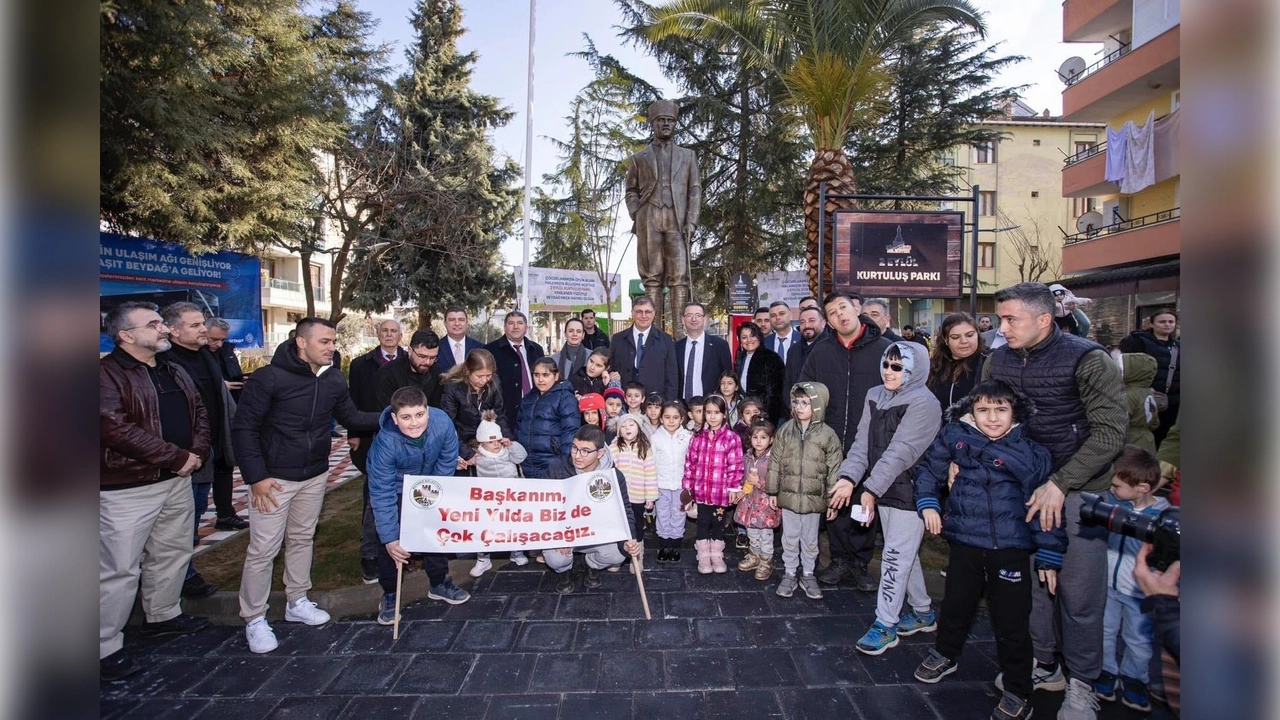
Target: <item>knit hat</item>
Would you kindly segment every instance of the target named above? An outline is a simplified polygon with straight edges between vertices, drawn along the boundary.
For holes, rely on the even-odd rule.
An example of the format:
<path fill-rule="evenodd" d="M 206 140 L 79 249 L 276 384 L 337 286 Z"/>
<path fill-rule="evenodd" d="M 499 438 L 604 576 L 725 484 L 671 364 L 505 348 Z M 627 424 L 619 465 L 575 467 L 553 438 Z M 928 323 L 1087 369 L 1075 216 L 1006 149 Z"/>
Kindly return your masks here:
<path fill-rule="evenodd" d="M 645 436 L 648 437 L 652 434 L 653 429 L 646 417 L 637 413 L 624 413 L 618 418 L 616 427 L 620 435 L 623 424 L 627 422 L 634 422 Z"/>
<path fill-rule="evenodd" d="M 605 409 L 605 399 L 600 393 L 590 393 L 581 397 L 579 401 L 579 412 L 585 412 L 591 410 L 601 411 Z"/>
<path fill-rule="evenodd" d="M 612 397 L 615 397 L 625 403 L 625 393 L 621 388 L 613 387 L 608 387 L 603 394 L 603 398 L 606 400 Z"/>
<path fill-rule="evenodd" d="M 502 439 L 503 435 L 500 427 L 496 421 L 497 417 L 495 411 L 489 410 L 482 413 L 482 419 L 477 428 L 476 433 L 476 440 L 481 443 Z"/>

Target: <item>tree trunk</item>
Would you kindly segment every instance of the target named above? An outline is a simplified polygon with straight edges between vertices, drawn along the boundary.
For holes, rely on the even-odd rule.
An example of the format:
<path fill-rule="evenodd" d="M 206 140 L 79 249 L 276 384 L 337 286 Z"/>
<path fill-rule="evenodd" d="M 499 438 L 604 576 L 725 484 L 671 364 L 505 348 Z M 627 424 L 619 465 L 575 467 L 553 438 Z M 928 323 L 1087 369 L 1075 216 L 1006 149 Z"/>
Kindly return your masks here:
<path fill-rule="evenodd" d="M 849 194 L 857 192 L 852 167 L 841 148 L 819 148 L 807 174 L 804 191 L 804 212 L 807 241 L 806 256 L 811 293 L 818 294 L 818 260 L 819 194 L 820 184 L 825 181 L 827 194 Z M 853 200 L 828 198 L 826 202 L 826 214 L 825 243 L 823 249 L 823 290 L 829 292 L 832 287 L 833 236 L 832 213 L 837 210 L 854 208 Z"/>

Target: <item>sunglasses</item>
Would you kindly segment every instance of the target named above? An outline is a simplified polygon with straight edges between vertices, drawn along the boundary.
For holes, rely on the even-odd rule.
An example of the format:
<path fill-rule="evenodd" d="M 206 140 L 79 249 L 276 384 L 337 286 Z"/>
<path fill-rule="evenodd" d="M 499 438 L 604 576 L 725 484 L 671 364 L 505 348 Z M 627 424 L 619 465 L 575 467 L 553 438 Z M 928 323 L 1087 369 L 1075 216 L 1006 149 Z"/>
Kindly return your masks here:
<path fill-rule="evenodd" d="M 1060 290 L 1058 291 L 1053 291 L 1052 295 L 1057 296 L 1064 296 L 1065 292 Z"/>
<path fill-rule="evenodd" d="M 904 365 L 900 363 L 895 363 L 884 361 L 882 364 L 882 369 L 886 369 L 891 370 L 894 372 L 904 372 Z"/>

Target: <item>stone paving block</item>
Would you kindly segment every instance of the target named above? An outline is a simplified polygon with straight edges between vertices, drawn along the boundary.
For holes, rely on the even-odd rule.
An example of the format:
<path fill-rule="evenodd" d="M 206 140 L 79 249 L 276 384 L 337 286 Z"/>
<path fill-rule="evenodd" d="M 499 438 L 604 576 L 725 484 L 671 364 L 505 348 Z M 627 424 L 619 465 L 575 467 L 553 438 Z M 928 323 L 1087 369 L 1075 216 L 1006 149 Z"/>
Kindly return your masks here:
<path fill-rule="evenodd" d="M 130 698 L 100 698 L 99 703 L 99 720 L 116 720 L 120 718 L 131 717 L 131 712 L 138 704 L 137 700 Z"/>
<path fill-rule="evenodd" d="M 457 693 L 471 669 L 476 656 L 468 654 L 438 653 L 424 653 L 412 657 L 397 681 L 392 687 L 392 693 L 413 695 L 428 694 L 450 694 Z"/>
<path fill-rule="evenodd" d="M 754 642 L 761 647 L 786 647 L 800 644 L 800 630 L 806 630 L 808 626 L 801 626 L 797 618 L 789 617 L 766 616 L 749 618 L 745 620 L 747 629 Z"/>
<path fill-rule="evenodd" d="M 156 697 L 176 697 L 210 676 L 223 660 L 218 658 L 179 658 L 169 659 L 142 660 L 143 671 L 122 681 L 103 685 L 100 695 L 107 697 L 134 697 L 144 700 Z"/>
<path fill-rule="evenodd" d="M 291 659 L 260 688 L 260 694 L 267 697 L 298 696 L 309 696 L 319 694 L 346 668 L 350 658 L 342 657 L 312 656 Z"/>
<path fill-rule="evenodd" d="M 211 702 L 206 699 L 199 699 L 177 700 L 166 698 L 145 700 L 133 709 L 131 717 L 136 718 L 145 718 L 149 720 L 187 720 L 204 712 Z"/>
<path fill-rule="evenodd" d="M 586 594 L 580 591 L 574 594 L 561 596 L 555 619 L 584 620 L 601 620 L 608 617 L 611 596 L 606 594 Z"/>
<path fill-rule="evenodd" d="M 952 675 L 936 685 L 920 685 L 918 689 L 933 707 L 939 716 L 951 720 L 988 720 L 994 707 L 998 704 L 1000 697 L 991 681 L 994 675 L 985 682 L 977 683 L 950 682 L 956 675 Z"/>
<path fill-rule="evenodd" d="M 259 697 L 251 698 L 217 699 L 211 700 L 199 714 L 191 720 L 259 720 L 269 715 L 272 710 L 279 702 L 279 697 Z M 141 718 L 140 714 L 132 717 Z"/>
<path fill-rule="evenodd" d="M 863 655 L 862 662 L 874 685 L 915 684 L 914 671 L 928 651 L 922 646 L 901 644 L 877 656 Z"/>
<path fill-rule="evenodd" d="M 595 650 L 608 651 L 631 650 L 634 646 L 634 622 L 627 620 L 611 620 L 607 621 L 587 621 L 579 622 L 574 644 L 574 648 L 578 650 Z"/>
<path fill-rule="evenodd" d="M 802 682 L 808 686 L 866 685 L 871 683 L 870 677 L 863 666 L 860 653 L 852 647 L 800 647 L 791 649 L 791 656 Z"/>
<path fill-rule="evenodd" d="M 599 668 L 598 690 L 602 692 L 621 690 L 652 690 L 663 686 L 664 674 L 662 653 L 657 651 L 635 651 L 633 652 L 602 652 Z"/>
<path fill-rule="evenodd" d="M 656 593 L 685 591 L 684 573 L 680 571 L 654 568 L 651 563 L 646 570 L 643 576 L 646 592 L 651 596 Z M 629 586 L 634 588 L 634 580 Z"/>
<path fill-rule="evenodd" d="M 444 615 L 447 620 L 459 620 L 496 619 L 501 618 L 509 596 L 505 595 L 473 595 L 468 602 L 458 605 L 450 605 Z"/>
<path fill-rule="evenodd" d="M 420 701 L 427 702 L 416 696 L 402 695 L 372 695 L 354 697 L 339 716 L 339 720 L 369 720 L 373 719 L 388 720 L 395 718 L 407 718 L 411 716 Z"/>
<path fill-rule="evenodd" d="M 825 616 L 831 613 L 822 600 L 817 601 L 807 598 L 801 590 L 797 589 L 791 598 L 784 598 L 776 595 L 776 585 L 772 590 L 764 595 L 772 613 L 781 616 L 801 616 L 820 615 Z"/>
<path fill-rule="evenodd" d="M 853 589 L 822 587 L 824 595 L 822 602 L 830 614 L 839 615 L 863 615 L 870 616 L 874 615 L 876 603 L 874 595 Z"/>
<path fill-rule="evenodd" d="M 693 569 L 694 565 L 690 564 L 689 569 L 684 571 L 683 576 L 684 590 L 692 592 L 729 592 L 738 591 L 735 579 L 726 575 L 710 574 L 702 574 Z M 691 550 L 683 556 L 682 563 L 689 563 L 695 556 Z"/>
<path fill-rule="evenodd" d="M 352 695 L 375 694 L 385 691 L 392 686 L 411 659 L 402 655 L 378 654 L 352 656 L 346 667 L 335 679 L 325 692 L 332 694 L 348 694 Z"/>
<path fill-rule="evenodd" d="M 709 592 L 673 592 L 664 594 L 663 616 L 670 618 L 704 618 L 717 616 L 719 609 L 713 594 Z"/>
<path fill-rule="evenodd" d="M 555 720 L 559 717 L 560 695 L 540 695 L 522 694 L 520 695 L 495 695 L 490 698 L 485 720 Z"/>
<path fill-rule="evenodd" d="M 646 649 L 686 648 L 691 645 L 692 633 L 689 619 L 655 619 L 651 621 L 640 620 L 635 622 L 635 644 L 637 648 Z"/>
<path fill-rule="evenodd" d="M 414 621 L 406 624 L 402 621 L 399 640 L 392 642 L 391 637 L 392 627 L 378 626 L 385 634 L 385 646 L 390 652 L 401 653 L 415 653 L 448 650 L 465 625 L 462 621 L 435 620 L 437 621 Z"/>
<path fill-rule="evenodd" d="M 665 687 L 669 689 L 694 690 L 733 689 L 733 682 L 731 677 L 726 653 L 722 650 L 669 650 L 664 652 Z"/>
<path fill-rule="evenodd" d="M 536 592 L 541 581 L 541 574 L 533 572 L 508 572 L 504 571 L 496 574 L 488 585 L 481 590 L 486 593 L 529 593 Z"/>
<path fill-rule="evenodd" d="M 243 625 L 212 625 L 199 633 L 163 639 L 153 646 L 137 646 L 138 650 L 134 657 L 161 657 L 165 656 L 184 657 L 200 657 L 208 655 L 235 636 L 244 637 Z M 133 647 L 127 642 L 125 646 L 132 651 Z"/>
<path fill-rule="evenodd" d="M 453 644 L 453 651 L 474 652 L 501 652 L 511 649 L 521 623 L 501 620 L 476 620 L 467 622 Z"/>
<path fill-rule="evenodd" d="M 791 623 L 796 632 L 800 645 L 825 646 L 854 646 L 870 624 L 865 624 L 858 618 L 846 616 L 811 616 L 795 618 Z"/>
<path fill-rule="evenodd" d="M 657 718 L 698 718 L 703 710 L 704 698 L 702 693 L 674 692 L 659 692 L 657 693 L 636 693 L 633 697 L 633 717 L 638 719 Z"/>
<path fill-rule="evenodd" d="M 247 697 L 254 693 L 289 661 L 283 657 L 236 657 L 224 661 L 201 682 L 194 685 L 185 692 L 186 696 L 205 697 Z"/>
<path fill-rule="evenodd" d="M 480 720 L 485 717 L 489 706 L 489 698 L 482 696 L 436 696 L 422 697 L 412 716 L 412 720 L 439 720 L 444 717 L 450 720 Z M 370 716 L 365 720 L 394 720 L 390 718 L 380 718 L 376 716 Z"/>
<path fill-rule="evenodd" d="M 632 707 L 633 699 L 630 693 L 602 693 L 582 694 L 572 693 L 564 696 L 560 706 L 560 718 L 567 720 L 614 720 L 632 717 Z"/>
<path fill-rule="evenodd" d="M 278 623 L 272 626 L 277 632 L 279 647 L 271 654 L 275 656 L 327 655 L 333 647 L 342 643 L 350 632 L 354 632 L 355 626 L 350 623 L 331 623 L 317 627 L 288 623 L 295 626 L 287 636 L 279 637 L 279 626 L 287 623 Z"/>
<path fill-rule="evenodd" d="M 350 701 L 351 697 L 343 696 L 321 696 L 306 698 L 295 697 L 283 699 L 266 718 L 269 720 L 331 720 L 336 719 Z"/>
<path fill-rule="evenodd" d="M 503 612 L 503 618 L 511 620 L 546 620 L 554 617 L 559 601 L 559 597 L 554 595 L 538 594 L 528 594 L 512 595 Z M 528 577 L 527 573 L 521 576 Z"/>
<path fill-rule="evenodd" d="M 726 593 L 717 593 L 713 595 L 718 605 L 720 615 L 727 616 L 757 617 L 768 614 L 770 610 L 762 592 L 728 592 Z"/>
<path fill-rule="evenodd" d="M 780 688 L 802 685 L 801 679 L 790 654 L 784 649 L 739 649 L 728 651 L 732 676 L 735 685 L 740 689 L 769 688 Z"/>
<path fill-rule="evenodd" d="M 600 653 L 541 653 L 537 658 L 531 681 L 532 689 L 541 692 L 590 692 L 596 689 L 600 660 Z"/>
<path fill-rule="evenodd" d="M 782 719 L 784 716 L 773 692 L 769 690 L 748 689 L 726 692 L 705 692 L 702 717 L 708 720 L 740 720 L 744 718 L 759 719 L 771 718 Z"/>
<path fill-rule="evenodd" d="M 520 650 L 533 651 L 560 651 L 567 650 L 572 646 L 577 627 L 575 622 L 566 622 L 550 621 L 548 622 L 527 622 L 523 624 L 516 642 L 516 648 Z"/>
<path fill-rule="evenodd" d="M 728 618 L 709 617 L 693 619 L 694 637 L 694 644 L 698 647 L 704 648 L 721 647 L 747 647 L 753 644 L 747 629 L 745 619 L 736 617 Z"/>
<path fill-rule="evenodd" d="M 612 597 L 608 615 L 609 619 L 644 619 L 644 613 L 642 601 L 638 592 L 634 591 L 615 593 Z M 663 594 L 650 592 L 647 593 L 651 616 L 659 617 L 661 613 Z"/>
<path fill-rule="evenodd" d="M 959 659 L 956 672 L 947 677 L 947 681 L 983 683 L 994 688 L 994 679 L 1000 671 L 996 659 L 995 642 L 968 642 L 965 647 Z M 933 645 L 931 644 L 924 649 L 925 656 Z"/>
<path fill-rule="evenodd" d="M 426 599 L 401 607 L 401 621 L 436 620 L 444 618 L 452 606 L 441 601 Z M 474 602 L 476 596 L 473 594 L 473 600 L 467 603 Z"/>
<path fill-rule="evenodd" d="M 492 654 L 478 655 L 470 673 L 463 684 L 460 693 L 473 695 L 503 693 L 524 693 L 530 690 L 529 683 L 538 654 L 526 653 L 515 654 Z M 493 707 L 489 709 L 492 714 Z"/>
<path fill-rule="evenodd" d="M 915 687 L 916 683 L 912 679 L 912 684 L 906 685 L 867 686 L 847 688 L 847 693 L 857 709 L 863 720 L 903 720 L 907 718 L 914 720 L 930 720 L 946 718 L 935 713 L 932 707 Z"/>
<path fill-rule="evenodd" d="M 844 691 L 838 688 L 779 689 L 776 693 L 779 706 L 787 720 L 830 720 L 834 718 L 849 718 L 856 717 L 852 701 Z M 908 716 L 903 716 L 902 720 L 906 720 Z"/>

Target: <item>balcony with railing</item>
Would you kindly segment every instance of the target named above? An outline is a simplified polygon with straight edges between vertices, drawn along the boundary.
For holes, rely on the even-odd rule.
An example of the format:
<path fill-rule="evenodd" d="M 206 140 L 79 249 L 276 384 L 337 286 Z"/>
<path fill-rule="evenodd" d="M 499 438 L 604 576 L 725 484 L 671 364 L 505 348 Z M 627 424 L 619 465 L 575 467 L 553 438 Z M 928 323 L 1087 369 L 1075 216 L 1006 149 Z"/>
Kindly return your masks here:
<path fill-rule="evenodd" d="M 1066 236 L 1062 256 L 1063 272 L 1074 273 L 1180 255 L 1180 207 L 1166 210 Z"/>
<path fill-rule="evenodd" d="M 1062 179 L 1062 196 L 1069 198 L 1092 197 L 1114 194 L 1119 191 L 1116 183 L 1105 181 L 1106 155 L 1106 142 L 1101 142 L 1065 158 Z"/>
<path fill-rule="evenodd" d="M 1089 121 L 1104 122 L 1133 108 L 1167 95 L 1180 86 L 1180 24 L 1139 46 L 1125 45 L 1109 53 L 1069 81 L 1063 92 L 1063 120 L 1075 122 Z"/>
<path fill-rule="evenodd" d="M 262 284 L 264 305 L 302 308 L 306 307 L 305 289 L 302 283 L 274 277 L 263 277 Z M 327 291 L 321 287 L 313 287 L 313 298 L 316 303 L 328 303 Z"/>
<path fill-rule="evenodd" d="M 1063 5 L 1063 42 L 1100 42 L 1126 28 L 1132 23 L 1133 0 L 1064 0 Z"/>

